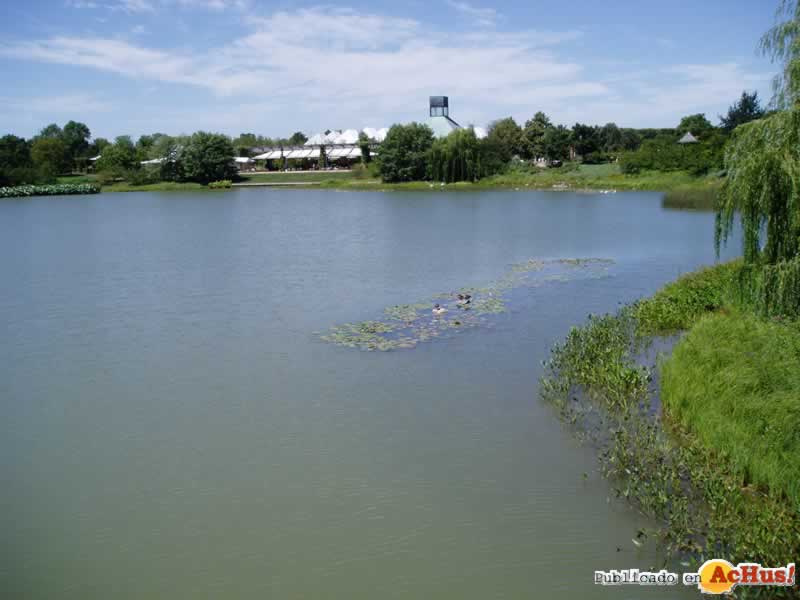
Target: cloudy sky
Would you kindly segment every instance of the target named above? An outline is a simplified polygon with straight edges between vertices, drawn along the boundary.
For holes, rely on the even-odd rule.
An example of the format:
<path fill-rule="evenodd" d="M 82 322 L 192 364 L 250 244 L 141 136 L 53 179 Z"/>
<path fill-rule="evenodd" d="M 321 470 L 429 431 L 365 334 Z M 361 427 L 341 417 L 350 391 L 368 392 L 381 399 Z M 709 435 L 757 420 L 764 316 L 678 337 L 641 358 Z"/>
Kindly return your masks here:
<path fill-rule="evenodd" d="M 616 122 L 624 127 L 674 126 L 682 115 L 704 111 L 713 121 L 746 88 L 768 97 L 773 66 L 755 52 L 758 38 L 773 22 L 777 0 L 575 0 L 517 0 L 491 4 L 482 0 L 424 0 L 320 3 L 296 1 L 222 0 L 4 0 L 5 19 L 0 20 L 0 132 L 29 136 L 49 122 L 86 121 L 95 136 L 137 135 L 157 131 L 174 134 L 203 129 L 235 134 L 246 131 L 275 136 L 327 129 L 377 127 L 427 118 L 427 96 L 450 95 L 451 115 L 463 124 L 483 125 L 510 114 L 522 123 L 540 109 L 563 124 Z"/>

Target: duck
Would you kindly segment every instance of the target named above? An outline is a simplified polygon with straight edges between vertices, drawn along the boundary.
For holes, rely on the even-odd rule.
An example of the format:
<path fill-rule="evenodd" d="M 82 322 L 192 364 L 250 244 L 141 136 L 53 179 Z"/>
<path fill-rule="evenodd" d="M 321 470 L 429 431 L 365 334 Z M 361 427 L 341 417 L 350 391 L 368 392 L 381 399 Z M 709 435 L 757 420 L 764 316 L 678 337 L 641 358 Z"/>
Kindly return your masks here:
<path fill-rule="evenodd" d="M 463 306 L 468 306 L 471 302 L 471 295 L 467 294 L 458 294 L 456 303 L 460 306 L 465 307 Z"/>
<path fill-rule="evenodd" d="M 443 307 L 438 304 L 435 304 L 432 310 L 432 314 L 437 316 L 443 314 L 447 312 L 447 309 Z"/>

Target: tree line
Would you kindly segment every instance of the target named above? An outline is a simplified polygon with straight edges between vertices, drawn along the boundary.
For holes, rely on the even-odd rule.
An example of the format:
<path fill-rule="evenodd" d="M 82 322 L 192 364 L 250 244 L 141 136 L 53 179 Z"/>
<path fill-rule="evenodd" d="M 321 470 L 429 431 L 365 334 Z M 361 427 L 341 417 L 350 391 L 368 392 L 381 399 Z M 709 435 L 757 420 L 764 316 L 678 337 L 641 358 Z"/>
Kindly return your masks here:
<path fill-rule="evenodd" d="M 613 122 L 602 126 L 577 123 L 571 128 L 553 124 L 546 114 L 538 112 L 521 127 L 511 116 L 491 123 L 486 138 L 478 139 L 472 128 L 456 130 L 445 138 L 435 139 L 432 130 L 424 124 L 393 125 L 381 146 L 378 163 L 383 181 L 390 182 L 429 180 L 445 182 L 473 181 L 502 172 L 515 164 L 543 161 L 546 167 L 572 158 L 587 164 L 619 162 L 623 173 L 634 174 L 644 170 L 672 171 L 683 170 L 699 175 L 722 169 L 725 145 L 732 131 L 740 125 L 766 116 L 756 92 L 749 93 L 745 91 L 715 126 L 702 114 L 685 116 L 675 128 L 649 129 L 620 128 Z M 678 144 L 679 139 L 689 131 L 699 141 L 691 144 Z"/>
<path fill-rule="evenodd" d="M 56 124 L 47 125 L 36 135 L 27 139 L 10 134 L 0 137 L 0 186 L 13 186 L 29 184 L 52 184 L 61 175 L 93 169 L 101 182 L 123 179 L 132 183 L 147 183 L 159 181 L 193 181 L 203 183 L 234 177 L 237 171 L 231 159 L 235 156 L 249 156 L 256 147 L 300 145 L 308 140 L 300 131 L 287 138 L 269 138 L 251 133 L 243 133 L 234 139 L 222 134 L 200 132 L 190 135 L 171 136 L 161 133 L 142 135 L 135 141 L 128 135 L 118 136 L 112 141 L 101 137 L 92 138 L 90 128 L 84 123 L 70 121 L 62 127 Z M 154 159 L 163 160 L 159 165 L 142 166 L 142 162 Z"/>
<path fill-rule="evenodd" d="M 552 123 L 546 114 L 538 112 L 521 127 L 511 116 L 491 123 L 486 139 L 478 139 L 471 128 L 455 131 L 447 138 L 436 140 L 428 126 L 415 124 L 393 126 L 381 147 L 378 164 L 381 177 L 388 182 L 417 180 L 454 181 L 472 181 L 503 172 L 511 166 L 542 159 L 548 164 L 575 158 L 588 164 L 618 161 L 623 172 L 632 174 L 645 170 L 686 170 L 698 175 L 722 168 L 725 144 L 731 132 L 739 125 L 760 118 L 765 114 L 756 93 L 744 92 L 714 127 L 703 114 L 686 116 L 676 128 L 658 129 L 620 128 L 613 122 L 601 126 L 577 123 L 570 128 Z M 92 137 L 88 125 L 71 120 L 62 127 L 51 123 L 30 140 L 8 134 L 0 139 L 0 186 L 53 183 L 58 175 L 94 168 L 101 183 L 119 180 L 140 184 L 162 181 L 191 181 L 203 183 L 236 177 L 233 156 L 250 156 L 260 147 L 302 145 L 308 138 L 298 131 L 288 138 L 271 138 L 245 132 L 234 138 L 215 133 L 200 132 L 190 135 L 171 136 L 161 133 L 142 135 L 134 142 L 130 136 L 119 136 L 112 141 Z M 679 145 L 676 140 L 689 131 L 700 140 L 697 144 Z M 155 159 L 162 161 L 158 165 L 142 166 L 142 162 Z M 366 148 L 365 161 L 369 161 L 369 144 L 361 143 Z"/>

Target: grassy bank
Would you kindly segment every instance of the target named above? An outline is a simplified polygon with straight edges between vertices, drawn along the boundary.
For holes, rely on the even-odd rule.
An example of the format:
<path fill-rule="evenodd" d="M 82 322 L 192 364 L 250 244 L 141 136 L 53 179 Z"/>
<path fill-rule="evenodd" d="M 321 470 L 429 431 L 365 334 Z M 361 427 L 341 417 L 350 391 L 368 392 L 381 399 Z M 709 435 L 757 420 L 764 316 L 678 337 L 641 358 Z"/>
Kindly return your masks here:
<path fill-rule="evenodd" d="M 361 191 L 474 191 L 488 189 L 519 190 L 523 189 L 584 191 L 589 190 L 643 190 L 668 192 L 663 203 L 668 208 L 698 209 L 704 210 L 712 206 L 722 180 L 716 177 L 696 177 L 684 172 L 644 172 L 634 175 L 623 175 L 616 164 L 588 165 L 571 164 L 559 169 L 522 169 L 483 179 L 474 183 L 462 182 L 444 185 L 426 181 L 418 181 L 389 184 L 369 175 L 369 170 L 357 168 L 351 171 L 300 171 L 242 174 L 239 183 L 308 183 L 322 188 Z M 201 184 L 162 182 L 144 185 L 133 185 L 127 182 L 118 182 L 101 187 L 105 192 L 155 191 L 192 191 L 205 189 Z M 97 176 L 89 174 L 59 177 L 59 183 L 97 183 Z"/>
<path fill-rule="evenodd" d="M 297 182 L 307 183 L 328 182 L 334 182 L 352 179 L 354 175 L 352 171 L 291 171 L 287 172 L 277 172 L 246 174 L 242 174 L 239 182 L 244 183 L 274 183 Z"/>
<path fill-rule="evenodd" d="M 697 437 L 702 444 L 724 458 L 741 479 L 741 484 L 784 497 L 800 511 L 800 434 L 800 326 L 762 320 L 750 315 L 734 312 L 712 315 L 700 320 L 680 342 L 662 368 L 662 399 L 667 412 L 678 424 Z"/>
<path fill-rule="evenodd" d="M 133 185 L 126 182 L 117 182 L 117 183 L 102 186 L 102 192 L 135 192 L 158 191 L 213 191 L 209 187 L 198 183 L 184 182 L 163 182 L 141 185 Z"/>
<path fill-rule="evenodd" d="M 733 308 L 729 289 L 740 263 L 730 263 L 699 271 L 670 284 L 650 298 L 622 309 L 617 314 L 591 318 L 585 325 L 573 329 L 565 341 L 554 348 L 541 384 L 542 397 L 553 402 L 564 419 L 599 447 L 601 471 L 611 479 L 618 495 L 661 523 L 655 534 L 670 558 L 700 562 L 711 557 L 785 564 L 800 554 L 800 504 L 798 496 L 800 440 L 796 433 L 800 415 L 800 326 L 794 322 L 767 320 Z M 670 356 L 661 362 L 659 387 L 653 386 L 659 372 L 642 351 L 657 335 L 689 329 L 676 343 Z M 775 588 L 760 592 L 777 598 Z"/>

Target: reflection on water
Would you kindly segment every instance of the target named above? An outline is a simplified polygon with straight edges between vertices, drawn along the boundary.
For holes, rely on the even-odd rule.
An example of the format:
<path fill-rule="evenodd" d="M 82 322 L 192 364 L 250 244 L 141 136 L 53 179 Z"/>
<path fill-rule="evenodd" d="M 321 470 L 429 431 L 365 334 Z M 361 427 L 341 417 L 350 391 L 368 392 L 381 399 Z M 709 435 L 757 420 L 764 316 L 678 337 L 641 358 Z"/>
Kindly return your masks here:
<path fill-rule="evenodd" d="M 422 193 L 413 194 L 251 189 L 217 194 L 109 194 L 90 197 L 44 198 L 0 203 L 0 329 L 5 333 L 0 348 L 0 588 L 11 598 L 352 598 L 640 598 L 643 592 L 593 586 L 593 570 L 657 566 L 657 555 L 630 542 L 643 519 L 609 497 L 609 486 L 596 476 L 593 451 L 579 446 L 535 394 L 540 365 L 550 346 L 590 312 L 603 312 L 650 292 L 681 273 L 713 260 L 713 215 L 662 210 L 659 194 L 582 195 L 540 192 Z M 520 262 L 602 256 L 615 261 L 606 278 L 579 277 L 510 289 L 490 328 L 474 328 L 407 352 L 356 352 L 321 342 L 314 332 L 383 315 L 384 308 L 418 303 L 444 291 L 481 287 Z M 666 597 L 663 591 L 647 589 L 647 597 Z"/>

